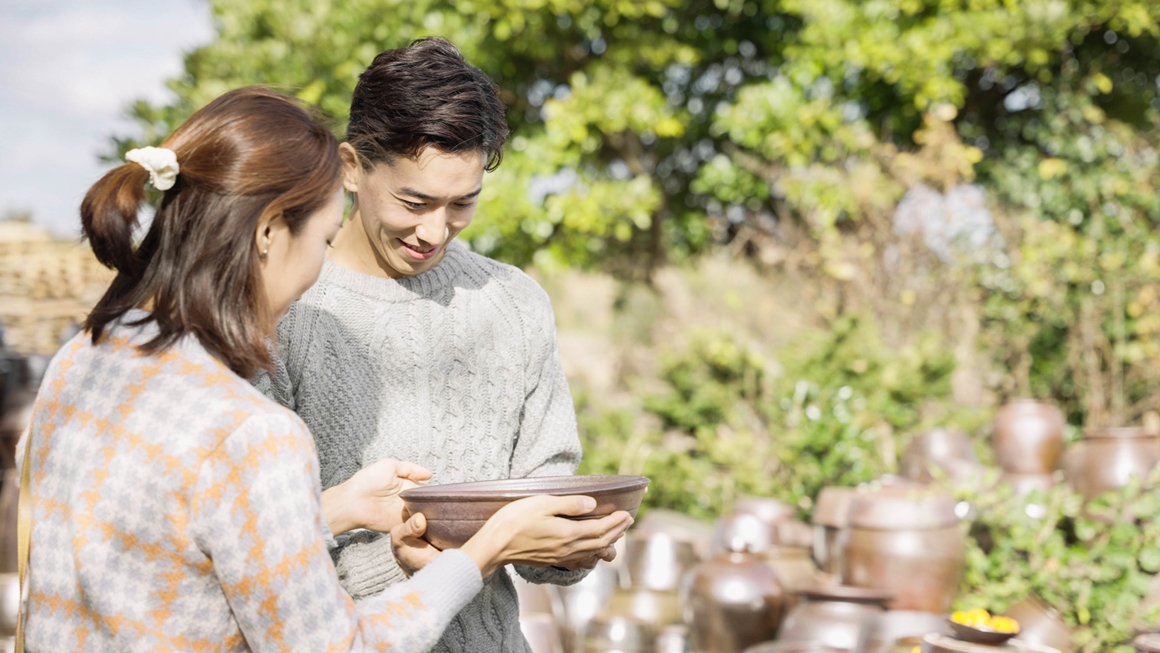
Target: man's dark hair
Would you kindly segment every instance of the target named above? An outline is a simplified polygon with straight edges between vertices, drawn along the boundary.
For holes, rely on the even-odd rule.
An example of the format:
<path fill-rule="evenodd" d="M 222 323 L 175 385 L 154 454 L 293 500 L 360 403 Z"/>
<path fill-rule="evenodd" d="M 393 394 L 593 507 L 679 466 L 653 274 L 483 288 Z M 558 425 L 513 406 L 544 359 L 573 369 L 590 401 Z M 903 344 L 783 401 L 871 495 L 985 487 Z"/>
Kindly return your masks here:
<path fill-rule="evenodd" d="M 477 151 L 484 153 L 487 171 L 494 170 L 501 162 L 503 146 L 509 132 L 505 118 L 505 106 L 499 98 L 495 84 L 480 70 L 468 64 L 461 53 L 451 42 L 438 36 L 415 40 L 409 46 L 381 52 L 361 75 L 353 93 L 347 139 L 368 169 L 378 162 L 390 163 L 398 156 L 415 157 L 428 145 L 455 154 Z"/>

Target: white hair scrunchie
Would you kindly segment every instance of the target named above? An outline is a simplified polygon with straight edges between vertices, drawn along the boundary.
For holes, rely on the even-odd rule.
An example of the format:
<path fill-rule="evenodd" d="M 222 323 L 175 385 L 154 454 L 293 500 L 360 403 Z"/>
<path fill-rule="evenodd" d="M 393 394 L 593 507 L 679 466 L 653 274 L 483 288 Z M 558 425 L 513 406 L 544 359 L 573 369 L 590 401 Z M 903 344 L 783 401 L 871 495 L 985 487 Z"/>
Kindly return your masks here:
<path fill-rule="evenodd" d="M 128 161 L 139 164 L 149 172 L 151 184 L 157 189 L 163 191 L 170 189 L 175 183 L 179 170 L 175 152 L 169 149 L 149 146 L 143 148 L 133 149 L 127 152 L 124 158 Z"/>

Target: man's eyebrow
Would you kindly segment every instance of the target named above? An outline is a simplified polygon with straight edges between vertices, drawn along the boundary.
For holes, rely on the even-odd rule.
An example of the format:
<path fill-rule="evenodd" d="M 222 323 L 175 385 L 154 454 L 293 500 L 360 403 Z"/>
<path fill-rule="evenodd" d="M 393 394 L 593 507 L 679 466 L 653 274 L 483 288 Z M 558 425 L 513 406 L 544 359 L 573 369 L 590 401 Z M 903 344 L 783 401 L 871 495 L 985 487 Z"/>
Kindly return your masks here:
<path fill-rule="evenodd" d="M 408 187 L 404 187 L 399 190 L 400 194 L 409 196 L 426 201 L 437 201 L 438 198 L 433 197 Z M 482 186 L 474 191 L 455 199 L 460 200 L 471 199 L 481 194 Z"/>

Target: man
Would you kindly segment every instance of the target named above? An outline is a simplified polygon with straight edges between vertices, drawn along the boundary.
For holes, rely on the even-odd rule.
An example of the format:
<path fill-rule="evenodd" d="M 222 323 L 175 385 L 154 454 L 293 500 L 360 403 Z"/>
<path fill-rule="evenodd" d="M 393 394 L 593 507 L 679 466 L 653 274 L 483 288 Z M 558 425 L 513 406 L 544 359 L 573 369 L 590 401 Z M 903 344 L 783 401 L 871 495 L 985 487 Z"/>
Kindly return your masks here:
<path fill-rule="evenodd" d="M 385 457 L 408 461 L 430 469 L 433 484 L 573 473 L 581 457 L 571 396 L 559 362 L 553 314 L 546 293 L 522 271 L 473 253 L 454 239 L 472 220 L 485 172 L 498 165 L 508 132 L 502 104 L 491 81 L 444 39 L 429 38 L 380 54 L 361 76 L 354 92 L 346 143 L 340 146 L 344 164 L 343 185 L 355 198 L 349 218 L 334 241 L 319 281 L 281 322 L 278 370 L 256 382 L 265 392 L 300 415 L 314 433 L 319 452 L 323 487 L 332 489 L 323 510 L 341 510 L 338 488 L 358 470 Z M 509 576 L 497 572 L 474 601 L 456 617 L 435 650 L 466 652 L 528 650 L 519 629 L 517 598 Z M 363 531 L 340 538 L 334 561 L 344 586 L 357 599 L 405 578 L 387 535 Z M 612 551 L 576 542 L 554 549 L 552 566 L 516 566 L 517 573 L 532 582 L 566 584 L 578 581 L 599 558 L 611 559 Z"/>

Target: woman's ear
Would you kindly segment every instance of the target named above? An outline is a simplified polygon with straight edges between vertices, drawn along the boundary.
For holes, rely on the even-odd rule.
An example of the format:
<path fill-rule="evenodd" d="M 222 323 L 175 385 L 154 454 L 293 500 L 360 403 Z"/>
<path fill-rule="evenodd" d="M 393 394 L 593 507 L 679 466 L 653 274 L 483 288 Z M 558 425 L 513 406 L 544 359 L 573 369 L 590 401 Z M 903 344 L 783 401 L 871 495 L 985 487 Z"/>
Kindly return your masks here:
<path fill-rule="evenodd" d="M 342 163 L 342 183 L 343 187 L 347 192 L 354 193 L 358 193 L 360 184 L 363 174 L 363 170 L 359 155 L 353 147 L 348 143 L 343 142 L 339 146 L 339 152 Z"/>
<path fill-rule="evenodd" d="M 280 238 L 284 235 L 288 235 L 288 226 L 281 212 L 269 215 L 263 215 L 259 221 L 255 231 L 255 244 L 261 262 L 265 263 L 272 247 L 276 246 Z"/>

